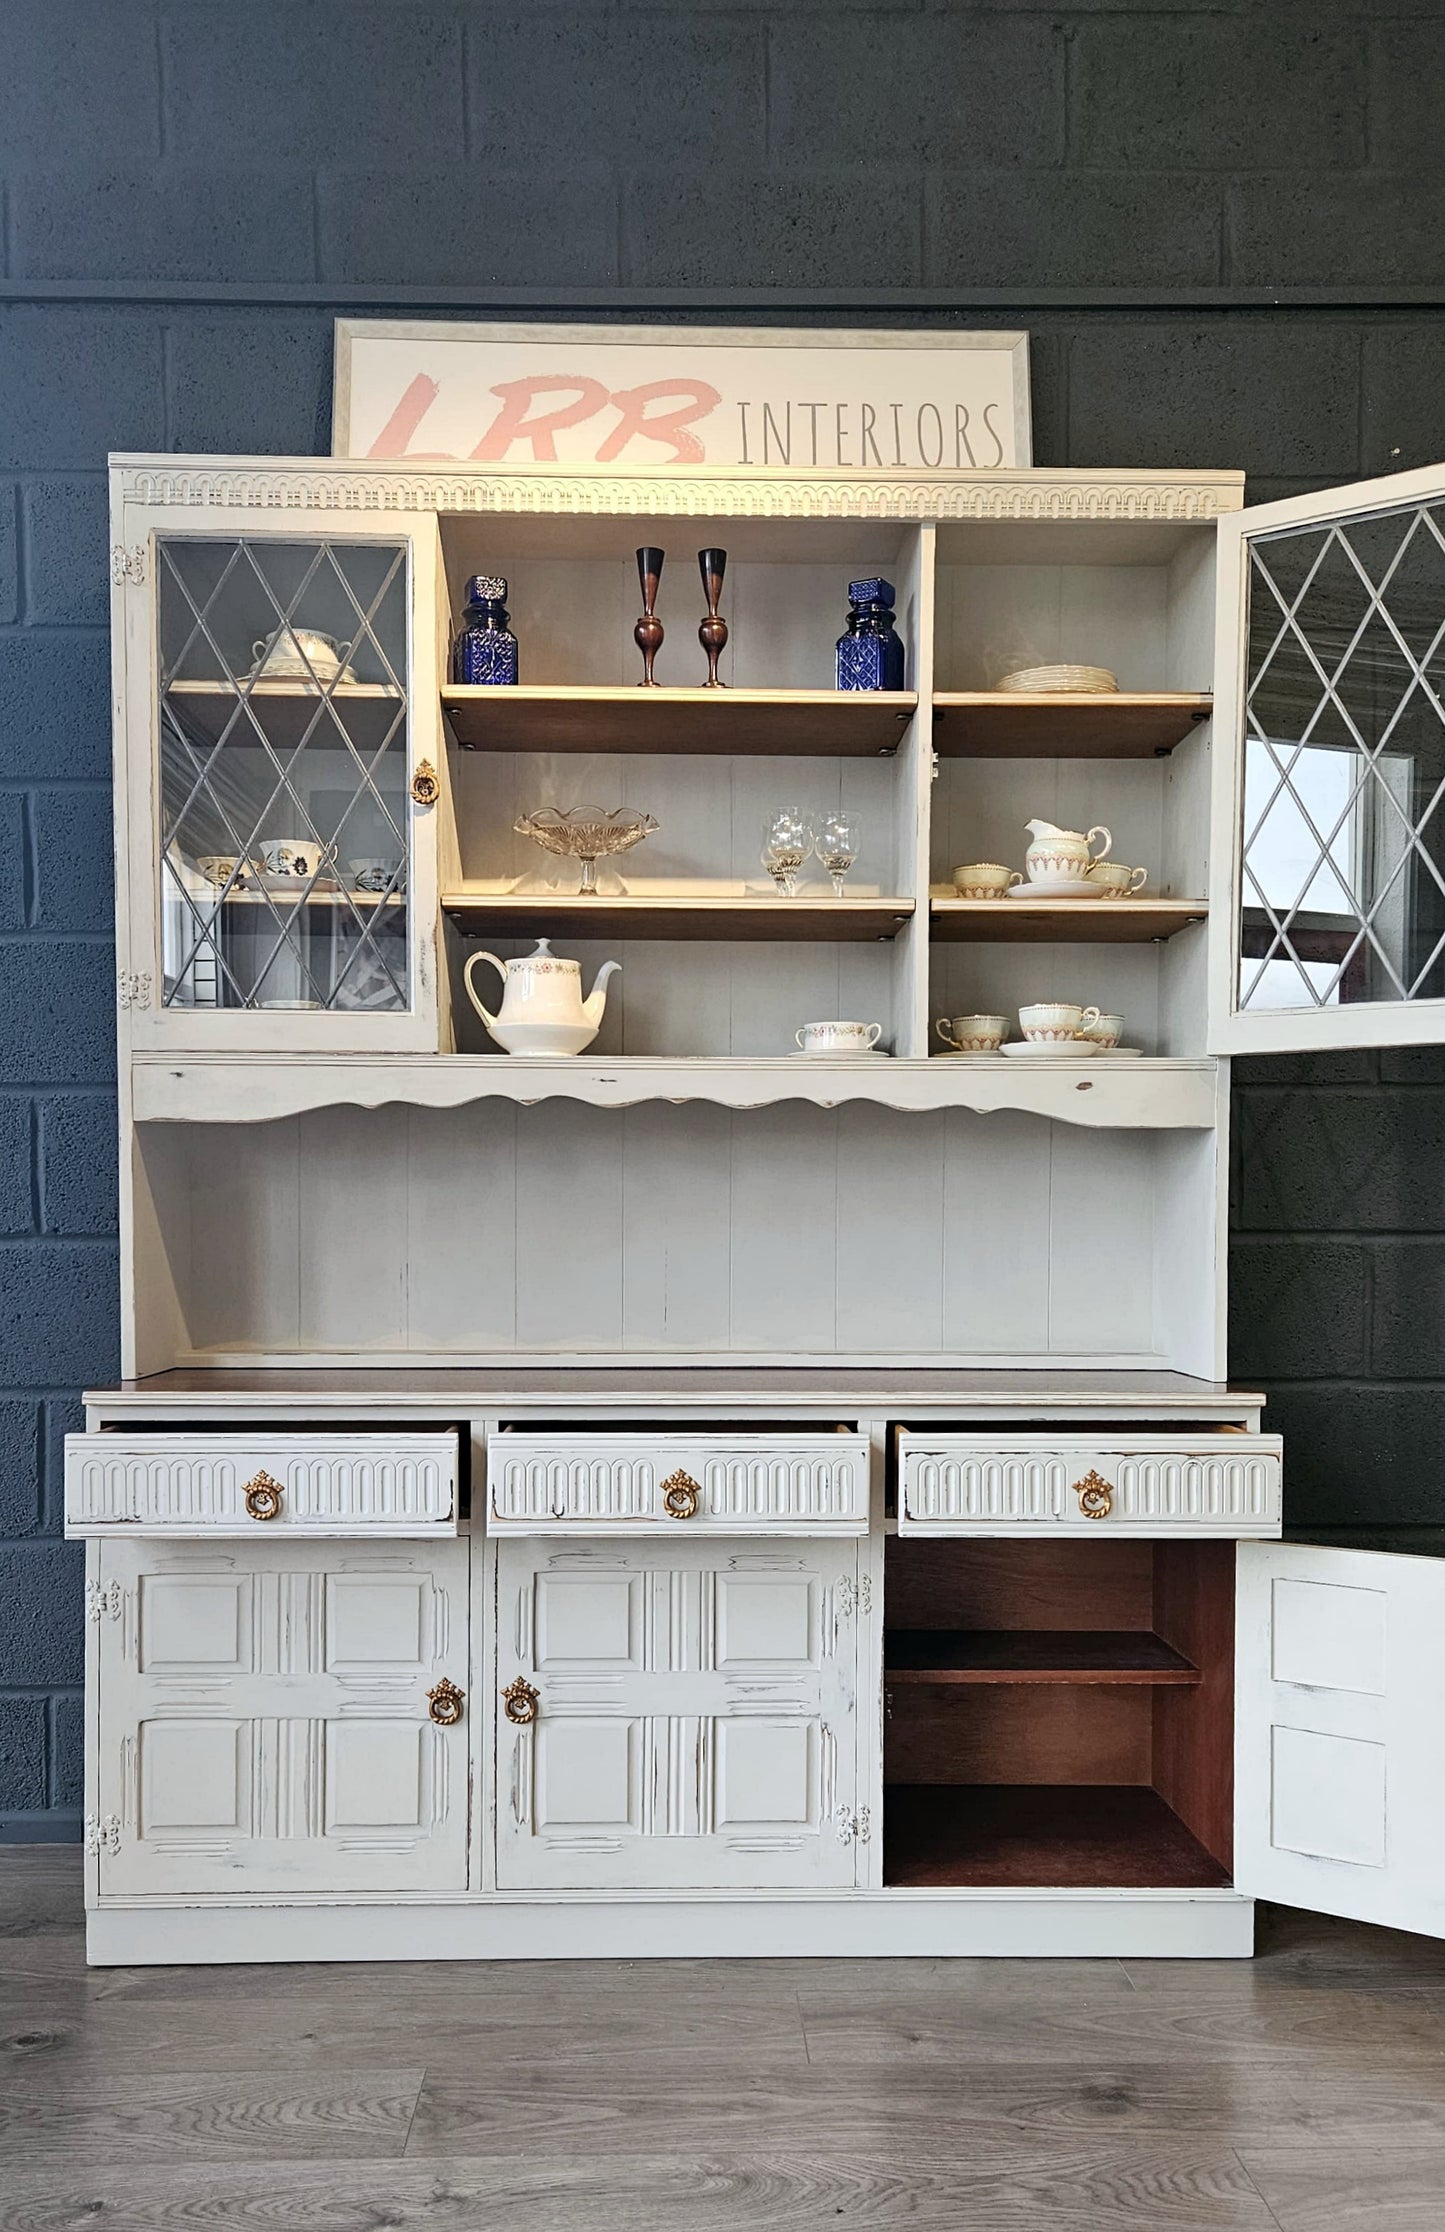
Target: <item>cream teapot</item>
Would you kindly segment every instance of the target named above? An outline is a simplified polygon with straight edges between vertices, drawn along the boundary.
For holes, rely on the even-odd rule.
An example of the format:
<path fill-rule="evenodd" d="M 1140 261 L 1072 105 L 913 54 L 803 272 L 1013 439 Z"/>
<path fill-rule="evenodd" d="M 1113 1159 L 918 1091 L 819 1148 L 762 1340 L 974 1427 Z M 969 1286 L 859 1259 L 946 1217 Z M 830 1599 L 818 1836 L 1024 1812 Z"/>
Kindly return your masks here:
<path fill-rule="evenodd" d="M 469 998 L 490 1033 L 509 1054 L 561 1057 L 574 1056 L 590 1044 L 600 1027 L 605 1007 L 607 979 L 622 966 L 609 960 L 600 967 L 590 995 L 582 997 L 580 963 L 553 955 L 549 939 L 543 937 L 532 953 L 503 962 L 488 951 L 478 951 L 469 958 L 463 975 Z M 486 1010 L 472 983 L 472 970 L 485 960 L 503 979 L 503 996 L 498 1014 Z"/>

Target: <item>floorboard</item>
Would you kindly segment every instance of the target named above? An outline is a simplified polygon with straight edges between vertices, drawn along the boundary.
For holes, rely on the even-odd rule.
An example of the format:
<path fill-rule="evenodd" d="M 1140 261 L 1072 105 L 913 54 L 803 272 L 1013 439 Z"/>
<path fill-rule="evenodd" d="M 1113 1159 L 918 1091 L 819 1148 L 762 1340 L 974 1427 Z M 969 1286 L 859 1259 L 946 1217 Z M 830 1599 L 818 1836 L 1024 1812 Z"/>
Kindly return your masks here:
<path fill-rule="evenodd" d="M 74 1850 L 0 1850 L 0 2232 L 51 2232 L 100 2222 L 112 2232 L 476 2232 L 831 2232 L 840 2223 L 902 2232 L 1294 2232 L 1438 2232 L 1445 2223 L 1445 1948 L 1424 1940 L 1283 1911 L 1265 1912 L 1255 1962 L 993 1962 L 974 1960 L 479 1964 L 86 1970 Z"/>

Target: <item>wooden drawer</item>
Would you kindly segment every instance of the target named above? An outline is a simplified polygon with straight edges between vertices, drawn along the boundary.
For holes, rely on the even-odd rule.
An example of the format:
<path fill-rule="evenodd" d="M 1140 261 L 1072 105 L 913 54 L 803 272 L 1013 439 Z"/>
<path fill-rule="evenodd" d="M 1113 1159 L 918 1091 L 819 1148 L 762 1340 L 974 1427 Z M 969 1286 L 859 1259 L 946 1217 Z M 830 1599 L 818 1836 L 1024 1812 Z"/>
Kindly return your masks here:
<path fill-rule="evenodd" d="M 898 1428 L 898 1531 L 941 1534 L 1026 1534 L 1040 1528 L 1068 1527 L 1090 1533 L 1274 1536 L 1280 1532 L 1281 1438 L 1238 1431 L 1180 1434 L 1011 1436 L 996 1433 L 928 1433 Z"/>
<path fill-rule="evenodd" d="M 259 1429 L 243 1433 L 209 1434 L 110 1432 L 66 1436 L 66 1534 L 85 1537 L 126 1534 L 138 1527 L 171 1537 L 273 1536 L 286 1531 L 314 1536 L 419 1537 L 457 1533 L 458 1436 L 453 1432 L 331 1434 Z"/>
<path fill-rule="evenodd" d="M 498 1433 L 488 1447 L 490 1525 L 499 1533 L 678 1532 L 685 1527 L 737 1534 L 861 1535 L 867 1530 L 869 1507 L 868 1441 L 864 1435 L 821 1431 L 776 1434 L 605 1434 Z"/>

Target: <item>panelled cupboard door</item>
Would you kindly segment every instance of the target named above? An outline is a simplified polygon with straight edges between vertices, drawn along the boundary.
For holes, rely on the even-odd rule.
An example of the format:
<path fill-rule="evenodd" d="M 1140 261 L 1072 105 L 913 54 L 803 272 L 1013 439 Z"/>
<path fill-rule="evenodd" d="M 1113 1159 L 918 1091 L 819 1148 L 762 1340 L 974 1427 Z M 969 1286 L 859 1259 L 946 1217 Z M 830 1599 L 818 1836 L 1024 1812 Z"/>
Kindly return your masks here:
<path fill-rule="evenodd" d="M 87 1824 L 104 1895 L 463 1890 L 467 1880 L 468 1544 L 218 1546 L 105 1541 L 90 1610 L 99 1625 L 99 1811 Z M 458 1710 L 445 1691 L 438 1709 L 428 1697 L 445 1679 L 463 1694 L 460 1723 L 440 1726 L 431 1713 Z"/>
<path fill-rule="evenodd" d="M 1210 893 L 1209 1050 L 1224 1054 L 1439 1042 L 1445 1035 L 1445 465 L 1227 514 L 1220 522 Z"/>
<path fill-rule="evenodd" d="M 853 1885 L 857 1845 L 870 1828 L 857 1806 L 856 1733 L 859 1586 L 856 1548 L 848 1543 L 768 1548 L 652 1544 L 552 1547 L 540 1541 L 505 1540 L 497 1550 L 497 1875 L 499 1888 L 830 1888 Z"/>
<path fill-rule="evenodd" d="M 130 1046 L 165 1051 L 437 1051 L 437 798 L 446 773 L 440 712 L 439 539 L 435 515 L 399 513 L 372 527 L 343 512 L 297 508 L 280 519 L 247 509 L 123 500 L 115 504 L 112 609 L 117 709 L 118 998 Z"/>
<path fill-rule="evenodd" d="M 1237 1552 L 1236 1885 L 1245 1893 L 1323 1912 L 1434 1935 L 1445 1935 L 1445 1560 L 1282 1544 L 1248 1544 Z"/>

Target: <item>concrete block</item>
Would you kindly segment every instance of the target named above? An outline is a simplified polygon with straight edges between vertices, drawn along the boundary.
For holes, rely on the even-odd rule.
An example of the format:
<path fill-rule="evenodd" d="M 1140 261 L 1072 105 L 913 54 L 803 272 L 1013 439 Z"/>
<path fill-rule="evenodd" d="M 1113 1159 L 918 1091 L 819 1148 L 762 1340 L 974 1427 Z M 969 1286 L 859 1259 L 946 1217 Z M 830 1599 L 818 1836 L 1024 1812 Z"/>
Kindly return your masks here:
<path fill-rule="evenodd" d="M 623 233 L 626 283 L 641 286 L 769 286 L 844 287 L 859 282 L 861 240 L 853 179 L 731 177 L 725 180 L 653 176 L 631 180 L 624 192 Z M 889 284 L 915 285 L 922 279 L 922 213 L 920 184 L 909 171 L 880 176 L 875 170 L 869 181 L 885 209 Z"/>
<path fill-rule="evenodd" d="M 1284 1515 L 1287 1526 L 1320 1525 L 1430 1526 L 1445 1523 L 1445 1387 L 1374 1387 L 1355 1384 L 1286 1387 L 1271 1393 L 1264 1424 L 1285 1436 Z"/>
<path fill-rule="evenodd" d="M 1426 1238 L 1377 1241 L 1372 1252 L 1374 1292 L 1370 1367 L 1373 1375 L 1383 1379 L 1445 1380 L 1445 1240 Z"/>
<path fill-rule="evenodd" d="M 174 313 L 171 323 L 170 414 L 172 445 L 176 450 L 282 455 L 328 454 L 330 447 L 333 323 L 331 313 L 249 309 L 218 313 Z"/>
<path fill-rule="evenodd" d="M 1049 17 L 975 17 L 971 12 L 891 20 L 881 36 L 863 45 L 817 19 L 775 24 L 769 43 L 768 134 L 771 159 L 789 167 L 818 160 L 819 155 L 867 174 L 881 149 L 890 161 L 995 168 L 1058 164 L 1064 153 L 1064 39 Z M 878 232 L 878 258 L 887 265 L 887 209 Z"/>
<path fill-rule="evenodd" d="M 0 972 L 0 1086 L 111 1084 L 115 1071 L 115 956 L 109 943 L 48 939 L 12 943 L 6 951 L 4 972 Z"/>
<path fill-rule="evenodd" d="M 109 621 L 109 535 L 108 488 L 103 472 L 87 476 L 48 476 L 27 484 L 24 490 L 25 550 L 25 612 L 29 624 L 108 627 Z"/>
<path fill-rule="evenodd" d="M 0 1541 L 36 1534 L 42 1525 L 42 1498 L 40 1452 L 41 1409 L 34 1400 L 21 1396 L 0 1398 Z"/>
<path fill-rule="evenodd" d="M 1376 24 L 1370 33 L 1369 80 L 1371 162 L 1385 169 L 1413 170 L 1421 180 L 1440 177 L 1445 166 L 1440 127 L 1440 90 L 1445 78 L 1445 28 L 1434 9 L 1435 22 Z M 1390 15 L 1406 12 L 1390 7 Z"/>
<path fill-rule="evenodd" d="M 165 12 L 161 24 L 168 152 L 180 159 L 210 160 L 218 149 L 243 149 L 248 162 L 303 176 L 313 167 L 354 160 L 359 153 L 378 163 L 434 160 L 436 150 L 463 145 L 462 26 L 454 10 L 348 5 L 341 7 L 252 6 L 229 13 L 208 8 Z M 496 32 L 488 25 L 476 42 L 485 52 Z"/>
<path fill-rule="evenodd" d="M 1230 1377 L 1251 1383 L 1341 1375 L 1361 1378 L 1368 1373 L 1368 1250 L 1354 1241 L 1235 1238 L 1230 1251 Z"/>
<path fill-rule="evenodd" d="M 1240 1181 L 1236 1220 L 1239 1229 L 1284 1232 L 1445 1232 L 1445 1090 L 1379 1088 L 1372 1091 L 1252 1091 L 1235 1102 Z"/>
<path fill-rule="evenodd" d="M 1220 281 L 1221 191 L 1216 180 L 1143 173 L 1120 177 L 1091 177 L 1072 172 L 995 175 L 952 173 L 930 179 L 926 189 L 924 278 L 945 286 L 1045 287 L 1121 285 L 1213 286 Z"/>
<path fill-rule="evenodd" d="M 388 284 L 540 284 L 602 286 L 618 279 L 617 189 L 606 165 L 569 165 L 563 175 L 529 174 L 499 175 L 479 167 L 396 171 L 340 171 L 323 174 L 318 183 L 321 275 L 326 279 Z"/>
<path fill-rule="evenodd" d="M 1366 77 L 1363 45 L 1353 26 L 1326 15 L 1280 22 L 1268 16 L 1245 22 L 1198 17 L 1183 23 L 1144 12 L 1094 21 L 1077 26 L 1070 63 L 1071 151 L 1079 167 L 1148 168 L 1183 171 L 1324 170 L 1354 166 L 1365 161 Z"/>
<path fill-rule="evenodd" d="M 0 486 L 0 625 L 13 624 L 18 617 L 19 597 L 16 490 L 13 484 L 3 482 Z"/>
<path fill-rule="evenodd" d="M 17 177 L 11 189 L 11 269 L 15 276 L 51 279 L 153 279 L 179 282 L 302 281 L 316 276 L 311 184 L 304 172 L 288 176 L 257 169 L 166 164 L 159 166 L 29 173 Z"/>
<path fill-rule="evenodd" d="M 1445 187 L 1425 187 L 1415 175 L 1323 178 L 1310 174 L 1295 177 L 1259 176 L 1236 182 L 1228 192 L 1229 280 L 1237 285 L 1412 286 L 1437 284 L 1445 272 Z"/>
<path fill-rule="evenodd" d="M 1234 1088 L 1334 1087 L 1372 1083 L 1378 1078 L 1381 1055 L 1377 1050 L 1362 1048 L 1238 1057 L 1233 1061 L 1231 1075 Z"/>
<path fill-rule="evenodd" d="M 62 790 L 41 789 L 33 795 L 31 808 L 35 854 L 35 894 L 33 920 L 37 928 L 78 933 L 112 931 L 114 920 L 113 804 L 109 788 L 76 785 Z"/>
<path fill-rule="evenodd" d="M 0 1094 L 0 1233 L 6 1236 L 27 1235 L 35 1231 L 35 1200 L 32 1139 L 33 1127 L 32 1106 L 28 1097 L 21 1094 Z"/>
<path fill-rule="evenodd" d="M 111 450 L 158 450 L 166 446 L 162 393 L 162 319 L 159 313 L 120 307 L 103 311 L 61 304 L 7 307 L 0 315 L 0 392 L 6 403 L 0 414 L 0 465 L 35 471 L 100 468 Z"/>
<path fill-rule="evenodd" d="M 1236 315 L 1185 324 L 1142 317 L 1103 321 L 1081 330 L 1070 349 L 1070 463 L 1077 465 L 1170 467 L 1186 456 L 1191 467 L 1324 475 L 1345 480 L 1357 470 L 1358 344 L 1354 332 L 1324 319 L 1258 322 Z"/>
<path fill-rule="evenodd" d="M 157 53 L 152 24 L 133 10 L 114 6 L 110 0 L 78 0 L 63 9 L 46 0 L 7 0 L 4 16 L 4 68 L 0 72 L 0 143 L 12 168 L 20 173 L 38 164 L 63 163 L 69 150 L 84 149 L 91 158 L 157 156 L 160 150 L 160 109 Z"/>
<path fill-rule="evenodd" d="M 40 1103 L 39 1157 L 41 1228 L 46 1234 L 110 1236 L 116 1228 L 118 1139 L 116 1102 L 109 1093 L 47 1095 Z"/>
<path fill-rule="evenodd" d="M 31 1241 L 0 1244 L 0 1353 L 6 1354 L 8 1371 L 18 1386 L 59 1387 L 86 1385 L 115 1374 L 118 1368 L 118 1308 L 117 1249 L 113 1243 L 88 1240 L 65 1244 Z"/>
<path fill-rule="evenodd" d="M 27 919 L 29 874 L 26 799 L 20 792 L 0 792 L 0 931 L 24 929 Z"/>
<path fill-rule="evenodd" d="M 68 1691 L 52 1697 L 49 1754 L 50 1771 L 48 1803 L 53 1808 L 79 1809 L 84 1803 L 84 1700 L 81 1691 Z"/>
<path fill-rule="evenodd" d="M 38 1810 L 46 1805 L 48 1797 L 47 1758 L 47 1700 L 37 1696 L 0 1696 L 0 1813 Z"/>
<path fill-rule="evenodd" d="M 468 93 L 472 145 L 485 164 L 519 169 L 594 162 L 680 166 L 694 172 L 712 164 L 741 167 L 764 160 L 765 29 L 755 21 L 711 16 L 703 25 L 672 17 L 661 38 L 656 24 L 635 19 L 522 15 L 496 22 L 468 47 Z"/>
<path fill-rule="evenodd" d="M 100 630 L 54 633 L 26 629 L 6 638 L 0 653 L 0 780 L 23 781 L 85 777 L 101 780 L 109 775 L 111 759 L 110 652 L 108 635 Z"/>
<path fill-rule="evenodd" d="M 0 1545 L 0 1602 L 6 1606 L 6 1616 L 0 1620 L 0 1686 L 41 1689 L 54 1684 L 78 1684 L 83 1678 L 83 1629 L 84 1545 L 78 1542 L 36 1542 Z"/>
<path fill-rule="evenodd" d="M 1445 1046 L 1417 1046 L 1382 1049 L 1379 1054 L 1380 1076 L 1386 1084 L 1410 1085 L 1445 1085 Z"/>
<path fill-rule="evenodd" d="M 1436 319 L 1425 319 L 1408 326 L 1390 319 L 1365 330 L 1362 355 L 1361 468 L 1367 474 L 1387 474 L 1445 460 L 1445 331 Z"/>

